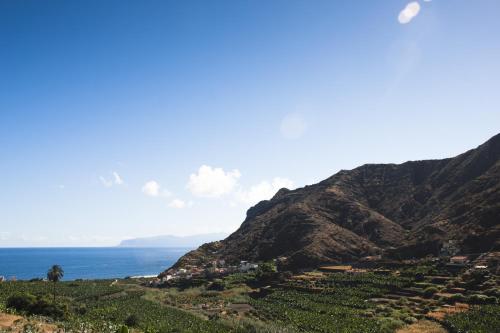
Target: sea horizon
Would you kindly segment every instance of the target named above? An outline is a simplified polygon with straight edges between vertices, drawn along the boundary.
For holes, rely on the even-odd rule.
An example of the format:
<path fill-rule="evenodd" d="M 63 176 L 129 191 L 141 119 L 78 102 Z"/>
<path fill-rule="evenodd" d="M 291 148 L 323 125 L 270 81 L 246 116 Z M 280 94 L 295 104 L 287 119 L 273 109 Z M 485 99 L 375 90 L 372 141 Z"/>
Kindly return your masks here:
<path fill-rule="evenodd" d="M 45 278 L 47 270 L 54 264 L 61 265 L 65 272 L 63 280 L 68 281 L 80 279 L 117 279 L 129 277 L 150 276 L 156 275 L 174 264 L 177 259 L 192 248 L 144 247 L 125 247 L 111 246 L 109 247 L 0 247 L 0 275 L 9 280 L 27 280 Z"/>

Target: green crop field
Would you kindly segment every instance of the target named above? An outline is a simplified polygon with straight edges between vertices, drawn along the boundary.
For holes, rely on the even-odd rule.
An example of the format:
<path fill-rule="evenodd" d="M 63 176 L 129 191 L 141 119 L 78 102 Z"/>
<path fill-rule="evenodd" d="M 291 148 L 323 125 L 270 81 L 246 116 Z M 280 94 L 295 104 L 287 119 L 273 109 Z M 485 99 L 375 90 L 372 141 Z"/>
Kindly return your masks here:
<path fill-rule="evenodd" d="M 128 286 L 111 285 L 111 281 L 99 281 L 71 282 L 62 282 L 57 284 L 58 302 L 66 306 L 68 310 L 64 319 L 59 324 L 68 332 L 78 332 L 83 331 L 105 333 L 115 333 L 128 317 L 133 316 L 137 319 L 137 328 L 147 332 L 224 332 L 231 331 L 228 327 L 217 322 L 205 320 L 187 312 L 150 301 L 144 298 L 145 291 Z M 5 302 L 10 295 L 22 293 L 27 293 L 37 296 L 49 296 L 53 288 L 49 282 L 36 282 L 8 282 L 0 284 L 0 299 L 1 307 L 5 308 Z"/>
<path fill-rule="evenodd" d="M 318 293 L 297 290 L 293 288 L 305 285 L 299 282 L 288 283 L 288 288 L 277 290 L 265 297 L 253 300 L 252 305 L 257 309 L 257 313 L 266 321 L 279 322 L 284 326 L 290 326 L 300 332 L 343 332 L 348 333 L 361 332 L 392 332 L 399 324 L 379 318 L 371 318 L 366 314 L 375 307 L 367 300 L 380 295 L 391 289 L 401 287 L 409 283 L 409 279 L 381 276 L 370 274 L 351 275 L 341 274 L 331 274 L 327 278 L 311 283 L 311 287 L 320 287 L 322 291 Z"/>

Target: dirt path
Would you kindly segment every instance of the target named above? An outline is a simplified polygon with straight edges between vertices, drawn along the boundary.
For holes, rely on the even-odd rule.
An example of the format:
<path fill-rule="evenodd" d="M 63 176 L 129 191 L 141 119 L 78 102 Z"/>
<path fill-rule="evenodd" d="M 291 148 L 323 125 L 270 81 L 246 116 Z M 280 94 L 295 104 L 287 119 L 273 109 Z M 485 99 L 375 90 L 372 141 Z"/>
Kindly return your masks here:
<path fill-rule="evenodd" d="M 2 313 L 0 313 L 0 328 L 9 328 L 13 326 L 15 321 L 24 319 L 22 318 L 24 317 Z"/>
<path fill-rule="evenodd" d="M 3 331 L 3 329 L 8 329 L 9 332 L 17 333 L 24 332 L 24 326 L 29 324 L 30 325 L 37 328 L 37 332 L 50 333 L 62 332 L 56 326 L 52 324 L 48 324 L 40 321 L 35 321 L 29 320 L 20 316 L 2 313 L 0 313 L 0 331 Z"/>
<path fill-rule="evenodd" d="M 437 323 L 431 321 L 425 320 L 421 320 L 413 324 L 409 325 L 402 328 L 396 331 L 396 333 L 448 333 L 448 331 L 442 327 L 442 326 Z"/>

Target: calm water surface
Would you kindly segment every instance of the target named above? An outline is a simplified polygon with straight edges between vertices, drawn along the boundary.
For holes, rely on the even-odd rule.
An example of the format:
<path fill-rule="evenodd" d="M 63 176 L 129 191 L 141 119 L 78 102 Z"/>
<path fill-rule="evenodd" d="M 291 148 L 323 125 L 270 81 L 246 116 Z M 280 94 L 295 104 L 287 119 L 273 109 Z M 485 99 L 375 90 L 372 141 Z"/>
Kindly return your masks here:
<path fill-rule="evenodd" d="M 181 256 L 191 249 L 185 248 L 110 248 L 0 248 L 0 275 L 9 278 L 14 276 L 18 279 L 28 279 L 40 277 L 45 277 L 48 268 L 55 263 L 62 266 L 65 272 L 64 280 L 89 279 L 122 278 L 128 276 L 135 276 L 156 275 L 173 264 Z"/>

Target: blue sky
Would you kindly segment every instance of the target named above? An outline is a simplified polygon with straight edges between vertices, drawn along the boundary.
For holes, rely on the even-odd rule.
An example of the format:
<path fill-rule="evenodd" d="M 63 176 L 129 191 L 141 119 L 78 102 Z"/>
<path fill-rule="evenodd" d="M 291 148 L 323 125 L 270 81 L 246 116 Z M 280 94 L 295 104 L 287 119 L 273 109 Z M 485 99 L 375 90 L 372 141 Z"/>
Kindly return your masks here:
<path fill-rule="evenodd" d="M 281 186 L 296 187 L 317 182 L 339 171 L 371 162 L 398 163 L 408 160 L 450 157 L 478 145 L 500 130 L 500 19 L 500 1 L 488 0 L 377 1 L 257 1 L 32 1 L 0 1 L 0 246 L 91 246 L 114 245 L 123 238 L 165 234 L 181 235 L 234 231 L 245 218 L 246 209 L 256 202 L 271 196 Z"/>

